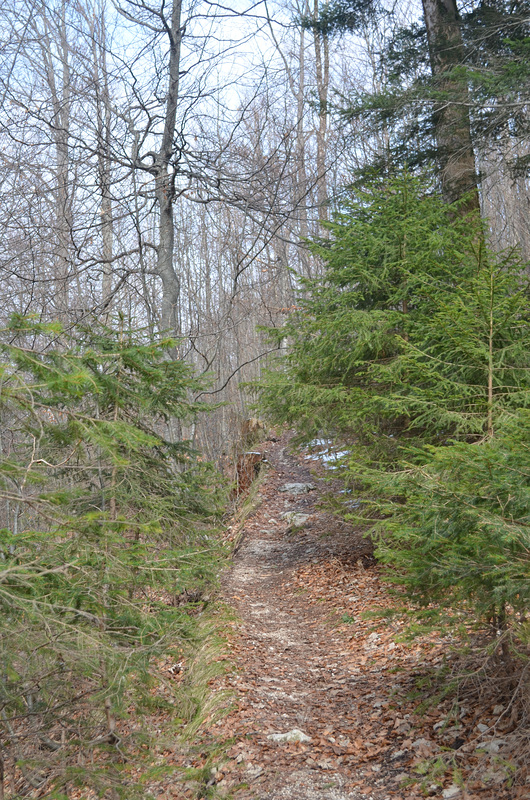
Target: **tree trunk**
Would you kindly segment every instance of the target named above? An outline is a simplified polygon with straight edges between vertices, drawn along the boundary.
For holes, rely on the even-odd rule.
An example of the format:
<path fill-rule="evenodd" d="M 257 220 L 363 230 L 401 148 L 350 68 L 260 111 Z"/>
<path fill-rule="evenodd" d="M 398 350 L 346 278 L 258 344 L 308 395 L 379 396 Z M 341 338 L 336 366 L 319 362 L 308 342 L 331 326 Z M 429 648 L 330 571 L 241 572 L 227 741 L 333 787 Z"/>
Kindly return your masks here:
<path fill-rule="evenodd" d="M 71 101 L 70 49 L 67 37 L 66 14 L 66 5 L 64 0 L 61 4 L 58 28 L 54 31 L 48 18 L 44 15 L 42 19 L 43 28 L 42 33 L 35 24 L 35 30 L 39 38 L 42 60 L 52 105 L 52 118 L 50 126 L 55 146 L 55 169 L 56 179 L 55 202 L 55 226 L 56 248 L 55 279 L 57 288 L 56 299 L 56 309 L 63 320 L 67 318 L 70 306 L 70 298 L 69 285 L 73 269 L 72 236 L 73 222 L 72 193 L 70 181 L 70 123 Z M 56 62 L 52 56 L 56 52 Z"/>
<path fill-rule="evenodd" d="M 441 99 L 435 103 L 434 116 L 435 132 L 442 172 L 441 177 L 444 197 L 450 204 L 468 196 L 462 207 L 462 214 L 480 210 L 474 155 L 471 136 L 467 85 L 454 76 L 454 68 L 463 63 L 464 52 L 458 12 L 455 0 L 422 0 L 430 54 L 431 69 Z"/>
<path fill-rule="evenodd" d="M 291 80 L 294 95 L 297 105 L 296 144 L 297 174 L 297 187 L 301 197 L 299 204 L 299 234 L 301 239 L 305 241 L 309 235 L 309 229 L 307 207 L 307 189 L 308 185 L 306 167 L 306 146 L 304 124 L 305 102 L 305 30 L 300 27 L 298 85 L 295 90 L 295 82 Z"/>
<path fill-rule="evenodd" d="M 112 176 L 111 165 L 111 135 L 112 115 L 107 64 L 107 50 L 105 9 L 102 4 L 98 9 L 98 16 L 94 16 L 92 31 L 93 60 L 97 125 L 97 171 L 100 194 L 101 236 L 102 246 L 101 250 L 102 270 L 101 301 L 103 311 L 106 317 L 111 310 L 112 296 L 112 268 L 114 232 L 111 187 Z"/>
<path fill-rule="evenodd" d="M 328 209 L 327 170 L 326 166 L 328 111 L 327 107 L 329 86 L 329 40 L 327 34 L 323 33 L 315 25 L 314 34 L 315 62 L 318 103 L 318 127 L 316 133 L 317 151 L 316 156 L 317 178 L 317 192 L 318 214 L 320 222 L 327 221 L 329 217 Z M 319 0 L 314 0 L 314 19 L 317 20 L 319 15 Z"/>
<path fill-rule="evenodd" d="M 162 282 L 162 301 L 161 318 L 162 328 L 172 334 L 178 333 L 180 328 L 179 317 L 180 281 L 174 269 L 174 230 L 173 207 L 175 196 L 175 174 L 168 164 L 173 154 L 177 107 L 179 95 L 179 82 L 181 43 L 183 32 L 181 28 L 181 0 L 173 0 L 171 21 L 167 29 L 170 44 L 169 81 L 162 141 L 155 162 L 153 171 L 155 175 L 155 193 L 159 211 L 159 241 L 157 255 L 156 271 Z"/>

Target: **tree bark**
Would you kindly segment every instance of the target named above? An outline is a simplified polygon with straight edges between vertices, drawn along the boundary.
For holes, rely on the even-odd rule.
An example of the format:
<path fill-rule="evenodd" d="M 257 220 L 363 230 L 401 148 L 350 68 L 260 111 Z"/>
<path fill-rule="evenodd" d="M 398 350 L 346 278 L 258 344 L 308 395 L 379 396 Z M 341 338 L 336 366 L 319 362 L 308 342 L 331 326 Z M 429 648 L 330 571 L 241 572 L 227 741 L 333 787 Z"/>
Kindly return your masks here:
<path fill-rule="evenodd" d="M 156 157 L 153 171 L 155 175 L 155 192 L 159 213 L 159 238 L 156 271 L 162 282 L 162 297 L 161 320 L 163 329 L 173 334 L 178 333 L 180 328 L 179 316 L 180 282 L 174 267 L 174 229 L 173 208 L 175 196 L 175 172 L 170 167 L 170 160 L 173 155 L 177 107 L 179 96 L 180 58 L 182 37 L 181 18 L 182 0 L 173 0 L 171 20 L 166 29 L 170 44 L 169 73 L 169 82 L 162 139 L 160 147 Z"/>
<path fill-rule="evenodd" d="M 452 203 L 467 197 L 461 208 L 463 215 L 480 209 L 474 155 L 471 136 L 467 86 L 464 81 L 455 77 L 454 68 L 463 63 L 464 51 L 458 11 L 455 0 L 422 0 L 430 54 L 431 70 L 441 97 L 435 104 L 434 115 L 435 132 L 441 165 L 442 191 L 447 202 Z"/>
<path fill-rule="evenodd" d="M 105 318 L 110 313 L 112 301 L 112 269 L 114 230 L 111 188 L 112 176 L 112 140 L 112 114 L 107 63 L 106 21 L 104 4 L 101 4 L 91 21 L 92 35 L 92 50 L 96 112 L 97 138 L 97 176 L 100 195 L 102 280 L 101 285 L 101 303 Z"/>
<path fill-rule="evenodd" d="M 41 56 L 52 105 L 51 130 L 55 148 L 55 170 L 56 178 L 55 201 L 55 225 L 56 247 L 55 251 L 56 309 L 63 320 L 69 317 L 70 297 L 69 286 L 73 271 L 72 234 L 73 224 L 72 191 L 70 176 L 70 122 L 72 95 L 70 64 L 70 49 L 67 36 L 66 13 L 66 4 L 64 0 L 61 4 L 57 30 L 53 31 L 51 22 L 44 14 L 42 18 L 43 31 L 40 31 L 35 23 L 34 28 L 39 39 Z M 56 53 L 56 62 L 54 63 L 53 53 Z"/>
<path fill-rule="evenodd" d="M 326 163 L 327 150 L 328 102 L 329 80 L 329 42 L 328 35 L 320 31 L 316 25 L 314 32 L 315 64 L 318 102 L 318 127 L 316 132 L 317 148 L 316 158 L 317 174 L 317 198 L 319 222 L 327 221 L 329 217 L 328 206 L 327 170 Z M 319 15 L 319 0 L 314 0 L 314 19 L 317 20 Z"/>

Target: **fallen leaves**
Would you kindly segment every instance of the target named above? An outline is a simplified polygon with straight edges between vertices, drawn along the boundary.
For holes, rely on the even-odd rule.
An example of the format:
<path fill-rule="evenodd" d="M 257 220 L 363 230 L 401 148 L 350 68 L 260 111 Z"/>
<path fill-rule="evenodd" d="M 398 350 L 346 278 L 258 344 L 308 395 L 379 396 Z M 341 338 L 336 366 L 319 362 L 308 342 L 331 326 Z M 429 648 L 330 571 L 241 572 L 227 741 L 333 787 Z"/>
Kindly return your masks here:
<path fill-rule="evenodd" d="M 224 594 L 235 607 L 240 619 L 232 624 L 229 644 L 234 671 L 211 684 L 215 692 L 228 688 L 234 693 L 233 711 L 201 735 L 220 741 L 236 740 L 227 749 L 215 781 L 242 800 L 280 788 L 307 775 L 309 780 L 323 774 L 336 785 L 381 800 L 412 800 L 428 795 L 439 797 L 454 785 L 455 773 L 469 788 L 461 800 L 504 800 L 529 796 L 509 786 L 510 768 L 492 768 L 500 753 L 480 754 L 476 746 L 488 736 L 490 742 L 501 739 L 497 732 L 503 708 L 485 696 L 481 705 L 465 709 L 458 697 L 442 696 L 423 714 L 417 704 L 426 695 L 419 682 L 434 669 L 447 661 L 454 638 L 431 635 L 404 642 L 404 622 L 396 617 L 366 618 L 376 608 L 389 612 L 396 605 L 393 590 L 368 554 L 370 548 L 360 534 L 315 508 L 316 492 L 295 496 L 277 493 L 278 485 L 315 481 L 302 459 L 298 462 L 285 452 L 285 441 L 270 445 L 266 458 L 277 466 L 261 489 L 261 505 L 245 522 L 243 543 L 237 561 L 241 581 L 231 575 Z M 289 532 L 285 513 L 303 512 L 309 519 L 304 530 Z M 299 729 L 311 739 L 303 742 L 272 741 L 269 735 Z"/>

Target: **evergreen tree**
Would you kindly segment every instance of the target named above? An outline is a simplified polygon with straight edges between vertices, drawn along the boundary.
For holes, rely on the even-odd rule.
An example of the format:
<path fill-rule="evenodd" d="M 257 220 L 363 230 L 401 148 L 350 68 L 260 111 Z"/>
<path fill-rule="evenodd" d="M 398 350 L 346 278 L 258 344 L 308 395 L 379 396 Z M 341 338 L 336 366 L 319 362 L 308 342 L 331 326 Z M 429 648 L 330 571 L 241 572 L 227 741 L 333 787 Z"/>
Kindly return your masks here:
<path fill-rule="evenodd" d="M 416 444 L 389 471 L 367 469 L 363 482 L 372 500 L 368 503 L 382 519 L 372 528 L 379 544 L 378 553 L 391 564 L 405 567 L 400 577 L 414 599 L 425 607 L 434 602 L 453 611 L 465 612 L 473 619 L 492 622 L 499 633 L 510 623 L 522 622 L 530 601 L 530 569 L 527 528 L 530 517 L 529 419 L 530 405 L 530 350 L 528 282 L 514 256 L 496 260 L 489 254 L 475 274 L 458 282 L 458 294 L 439 292 L 425 322 L 420 340 L 412 336 L 388 371 L 395 374 L 392 402 L 408 400 L 417 425 L 435 424 L 438 430 L 438 442 Z M 355 477 L 350 464 L 348 474 Z"/>
<path fill-rule="evenodd" d="M 320 433 L 344 436 L 352 428 L 352 439 L 374 440 L 376 450 L 381 450 L 380 428 L 386 431 L 386 439 L 406 429 L 411 435 L 415 429 L 408 402 L 404 400 L 402 409 L 387 406 L 386 397 L 394 379 L 389 370 L 414 332 L 422 326 L 432 307 L 434 293 L 439 286 L 448 292 L 458 292 L 457 276 L 473 275 L 481 256 L 480 225 L 476 220 L 456 220 L 450 208 L 436 194 L 422 194 L 422 180 L 407 173 L 393 181 L 376 180 L 355 192 L 329 227 L 331 239 L 314 243 L 313 249 L 324 261 L 324 280 L 303 281 L 299 309 L 284 328 L 270 334 L 291 344 L 286 357 L 287 371 L 270 374 L 260 391 L 266 405 L 305 433 L 308 440 Z"/>
<path fill-rule="evenodd" d="M 526 171 L 528 159 L 525 146 L 529 133 L 527 109 L 528 99 L 528 72 L 530 37 L 528 0 L 512 3 L 499 0 L 460 7 L 455 3 L 443 3 L 436 0 L 425 0 L 423 18 L 407 26 L 398 25 L 386 51 L 381 54 L 382 72 L 387 78 L 383 91 L 377 94 L 365 93 L 346 101 L 342 111 L 346 118 L 367 117 L 372 127 L 383 128 L 390 144 L 388 152 L 379 154 L 382 161 L 374 165 L 393 173 L 406 162 L 410 165 L 438 164 L 445 198 L 450 201 L 467 196 L 468 209 L 476 208 L 476 182 L 473 149 L 487 152 L 500 149 L 507 163 L 518 173 Z M 373 4 L 373 13 L 388 13 Z"/>
<path fill-rule="evenodd" d="M 157 700 L 157 660 L 180 650 L 194 637 L 194 622 L 174 600 L 187 588 L 197 596 L 211 578 L 220 551 L 212 528 L 221 510 L 222 491 L 211 466 L 201 462 L 185 442 L 172 443 L 166 434 L 170 418 L 188 419 L 205 409 L 187 398 L 200 385 L 185 363 L 167 357 L 173 341 L 148 342 L 122 324 L 117 332 L 97 324 L 67 333 L 58 325 L 42 325 L 20 318 L 4 334 L 0 401 L 4 430 L 11 429 L 11 441 L 4 440 L 0 462 L 0 487 L 5 525 L 1 533 L 0 606 L 0 655 L 4 677 L 1 693 L 5 734 L 28 786 L 40 786 L 41 796 L 62 797 L 66 786 L 92 787 L 100 796 L 144 797 L 140 780 L 149 763 L 142 766 L 138 747 L 142 713 L 159 701 L 173 719 L 184 713 L 177 696 Z M 132 705 L 136 720 L 132 733 L 125 737 L 121 723 Z"/>
<path fill-rule="evenodd" d="M 362 508 L 350 516 L 369 524 L 379 543 L 379 555 L 404 569 L 403 579 L 415 600 L 428 603 L 434 600 L 454 606 L 466 601 L 477 619 L 504 617 L 507 605 L 520 611 L 528 600 L 521 583 L 530 577 L 525 555 L 530 476 L 525 464 L 530 393 L 530 361 L 528 280 L 515 252 L 496 256 L 486 249 L 478 220 L 456 214 L 435 195 L 423 194 L 420 180 L 407 174 L 387 184 L 380 181 L 357 193 L 330 227 L 331 238 L 314 246 L 325 263 L 322 281 L 305 281 L 298 311 L 284 327 L 271 335 L 290 344 L 279 369 L 270 371 L 259 388 L 262 403 L 274 419 L 295 426 L 303 442 L 322 435 L 333 437 L 350 452 L 342 462 L 342 478 L 362 499 Z M 473 552 L 474 566 L 463 567 Z M 520 481 L 511 487 L 517 473 Z"/>

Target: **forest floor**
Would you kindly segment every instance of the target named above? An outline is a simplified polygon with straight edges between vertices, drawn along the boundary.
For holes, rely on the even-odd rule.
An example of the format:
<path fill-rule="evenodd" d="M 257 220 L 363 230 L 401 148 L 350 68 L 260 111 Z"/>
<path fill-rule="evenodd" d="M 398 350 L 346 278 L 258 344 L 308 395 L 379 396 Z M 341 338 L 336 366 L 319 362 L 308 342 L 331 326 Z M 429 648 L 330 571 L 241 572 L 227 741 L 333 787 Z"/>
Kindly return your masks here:
<path fill-rule="evenodd" d="M 257 502 L 241 530 L 232 529 L 239 543 L 231 569 L 223 578 L 222 599 L 235 613 L 229 625 L 229 669 L 210 686 L 215 694 L 229 690 L 231 706 L 225 715 L 203 728 L 194 763 L 200 767 L 201 752 L 214 742 L 226 742 L 226 759 L 219 762 L 204 785 L 203 796 L 229 796 L 238 800 L 409 800 L 427 796 L 463 800 L 504 800 L 530 797 L 530 783 L 509 786 L 514 773 L 509 754 L 513 749 L 513 720 L 509 721 L 509 702 L 502 703 L 490 682 L 444 696 L 436 693 L 435 671 L 444 664 L 447 671 L 460 662 L 454 653 L 458 640 L 432 635 L 403 642 L 404 622 L 398 618 L 366 619 L 366 612 L 394 606 L 395 600 L 363 535 L 319 507 L 320 496 L 328 489 L 320 470 L 306 454 L 291 454 L 288 435 L 260 446 L 270 466 L 259 488 Z"/>

